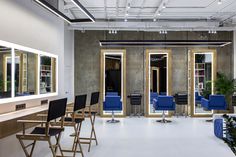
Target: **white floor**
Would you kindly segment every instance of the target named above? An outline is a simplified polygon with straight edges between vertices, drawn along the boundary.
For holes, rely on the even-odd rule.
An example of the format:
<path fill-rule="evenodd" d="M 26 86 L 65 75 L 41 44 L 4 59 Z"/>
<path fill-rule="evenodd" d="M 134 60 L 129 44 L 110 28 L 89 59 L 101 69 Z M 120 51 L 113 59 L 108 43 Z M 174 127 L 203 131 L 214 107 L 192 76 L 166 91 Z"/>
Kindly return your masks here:
<path fill-rule="evenodd" d="M 235 157 L 234 155 L 225 143 L 214 136 L 212 123 L 205 122 L 204 119 L 198 118 L 173 118 L 173 122 L 169 124 L 162 124 L 155 122 L 156 118 L 129 118 L 119 119 L 122 121 L 117 124 L 110 124 L 106 123 L 106 119 L 97 118 L 96 125 L 96 130 L 99 142 L 97 147 L 94 143 L 91 149 L 91 152 L 87 152 L 88 145 L 82 145 L 85 153 L 85 157 L 152 157 L 156 156 L 161 157 Z M 14 134 L 11 136 L 0 140 L 0 157 L 25 157 L 19 143 L 16 139 Z M 34 156 L 41 157 L 47 157 L 51 156 L 47 143 L 40 142 L 36 147 Z M 73 139 L 69 135 L 72 130 L 67 128 L 63 135 L 62 146 L 69 147 Z M 89 134 L 89 124 L 87 120 L 82 129 L 84 136 Z"/>

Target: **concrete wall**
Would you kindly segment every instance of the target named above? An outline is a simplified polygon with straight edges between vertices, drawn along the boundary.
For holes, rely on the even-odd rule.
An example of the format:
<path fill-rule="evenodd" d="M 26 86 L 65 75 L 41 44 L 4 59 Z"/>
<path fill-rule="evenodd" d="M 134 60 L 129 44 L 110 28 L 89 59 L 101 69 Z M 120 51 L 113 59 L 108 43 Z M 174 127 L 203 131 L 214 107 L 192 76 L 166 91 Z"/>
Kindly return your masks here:
<path fill-rule="evenodd" d="M 86 31 L 84 34 L 79 31 L 75 31 L 75 58 L 74 62 L 75 74 L 75 94 L 90 93 L 94 91 L 99 90 L 100 77 L 99 73 L 100 71 L 100 51 L 99 40 L 105 39 L 116 40 L 114 39 L 125 40 L 143 40 L 141 39 L 150 40 L 155 40 L 162 39 L 173 40 L 196 39 L 200 40 L 215 39 L 221 40 L 222 39 L 233 40 L 233 32 L 219 32 L 216 34 L 211 34 L 211 35 L 206 32 L 170 32 L 166 35 L 161 35 L 157 32 L 118 32 L 116 35 L 110 34 L 106 31 Z M 145 52 L 146 48 L 142 47 L 128 47 L 130 48 L 125 48 L 127 52 L 127 94 L 128 96 L 131 92 L 138 91 L 143 94 L 142 111 L 144 111 L 144 103 L 146 94 L 144 93 L 145 89 Z M 172 48 L 172 58 L 173 70 L 172 68 L 173 93 L 184 91 L 187 91 L 188 88 L 187 81 L 188 72 L 187 67 L 188 55 L 187 57 L 188 50 L 187 46 L 182 48 Z M 230 76 L 233 76 L 233 52 L 232 45 L 221 48 L 217 48 L 218 53 L 217 64 L 217 70 L 225 73 Z M 127 98 L 127 113 L 130 114 L 130 103 Z"/>
<path fill-rule="evenodd" d="M 70 66 L 70 71 L 64 73 L 64 65 L 66 59 L 66 64 L 73 63 L 73 59 L 72 59 L 74 51 L 73 44 L 73 31 L 67 30 L 67 24 L 65 24 L 63 20 L 59 18 L 47 10 L 43 8 L 31 0 L 0 0 L 0 15 L 1 23 L 0 36 L 0 40 L 2 40 L 14 43 L 44 51 L 50 53 L 55 54 L 59 56 L 59 93 L 59 97 L 67 96 L 69 99 L 69 101 L 73 101 L 73 88 L 69 90 L 65 91 L 65 87 L 71 86 L 73 82 L 73 66 Z M 23 102 L 15 102 L 17 103 L 3 104 L 0 105 L 0 113 L 9 112 L 15 110 L 15 104 L 21 103 Z M 40 100 L 32 100 L 30 101 L 25 101 L 28 108 L 29 107 L 40 105 Z M 65 80 L 65 74 L 72 76 Z M 72 40 L 64 40 L 70 38 Z"/>

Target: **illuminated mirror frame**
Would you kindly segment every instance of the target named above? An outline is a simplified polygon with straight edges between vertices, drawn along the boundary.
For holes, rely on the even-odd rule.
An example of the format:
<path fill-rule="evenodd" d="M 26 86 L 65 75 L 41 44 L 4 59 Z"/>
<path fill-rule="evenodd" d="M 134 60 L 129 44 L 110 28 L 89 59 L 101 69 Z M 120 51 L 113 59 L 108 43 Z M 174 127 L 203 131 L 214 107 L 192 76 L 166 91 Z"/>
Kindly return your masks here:
<path fill-rule="evenodd" d="M 2 104 L 20 101 L 36 99 L 47 97 L 56 96 L 58 95 L 58 56 L 53 54 L 34 49 L 19 45 L 4 41 L 0 40 L 0 45 L 5 47 L 9 47 L 11 50 L 11 63 L 12 61 L 11 68 L 11 96 L 10 98 L 6 98 L 0 99 L 0 104 Z M 37 78 L 36 82 L 37 82 L 36 91 L 35 95 L 24 96 L 18 97 L 15 96 L 15 86 L 13 82 L 15 82 L 15 55 L 16 57 L 15 49 L 25 51 L 31 53 L 36 54 L 38 59 L 36 65 L 37 63 Z M 40 57 L 41 55 L 51 57 L 56 59 L 56 92 L 44 94 L 40 94 Z"/>
<path fill-rule="evenodd" d="M 172 57 L 172 51 L 169 49 L 147 49 L 146 52 L 146 116 L 151 117 L 158 117 L 162 115 L 162 112 L 152 113 L 150 111 L 150 84 L 151 78 L 150 80 L 151 68 L 151 63 L 150 61 L 151 55 L 162 54 L 166 54 L 167 56 L 167 84 L 167 95 L 172 95 Z M 169 112 L 166 113 L 170 114 Z"/>
<path fill-rule="evenodd" d="M 121 93 L 122 109 L 121 113 L 115 113 L 115 116 L 118 117 L 122 117 L 126 116 L 126 50 L 124 49 L 103 49 L 102 48 L 101 53 L 100 62 L 101 60 L 100 67 L 100 93 L 101 93 L 100 97 L 102 98 L 100 110 L 100 115 L 103 117 L 110 117 L 111 115 L 111 113 L 105 113 L 105 111 L 103 111 L 103 103 L 105 99 L 105 56 L 108 55 L 121 55 L 121 64 L 122 62 L 121 71 Z"/>
<path fill-rule="evenodd" d="M 195 110 L 195 54 L 211 54 L 212 56 L 212 86 L 211 84 L 212 90 L 212 94 L 214 94 L 214 82 L 216 79 L 216 66 L 217 56 L 216 49 L 193 49 L 189 51 L 189 57 L 188 57 L 190 61 L 189 62 L 189 70 L 190 74 L 189 83 L 189 95 L 190 95 L 189 99 L 190 103 L 190 112 L 192 117 L 208 117 L 212 115 L 213 113 L 213 111 L 212 111 L 208 113 L 196 113 Z"/>

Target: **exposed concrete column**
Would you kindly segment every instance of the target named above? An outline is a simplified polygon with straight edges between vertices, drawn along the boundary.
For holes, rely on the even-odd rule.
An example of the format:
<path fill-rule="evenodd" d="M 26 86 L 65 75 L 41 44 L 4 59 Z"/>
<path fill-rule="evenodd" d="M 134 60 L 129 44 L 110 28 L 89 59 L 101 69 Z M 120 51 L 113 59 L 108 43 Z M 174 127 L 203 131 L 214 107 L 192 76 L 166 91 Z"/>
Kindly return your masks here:
<path fill-rule="evenodd" d="M 233 66 L 234 72 L 234 78 L 236 78 L 236 31 L 234 31 L 233 36 L 233 44 L 234 58 L 233 62 L 234 68 Z"/>

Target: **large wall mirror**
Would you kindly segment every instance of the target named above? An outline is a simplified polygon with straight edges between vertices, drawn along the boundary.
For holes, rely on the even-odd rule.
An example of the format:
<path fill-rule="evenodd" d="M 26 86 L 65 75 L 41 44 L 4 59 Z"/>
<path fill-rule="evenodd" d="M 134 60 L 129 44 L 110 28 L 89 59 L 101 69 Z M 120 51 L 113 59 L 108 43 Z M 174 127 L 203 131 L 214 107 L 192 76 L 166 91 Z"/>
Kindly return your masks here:
<path fill-rule="evenodd" d="M 159 111 L 156 111 L 153 106 L 153 99 L 157 99 L 158 95 L 171 95 L 171 60 L 170 55 L 171 57 L 171 51 L 169 50 L 158 50 L 152 49 L 154 50 L 147 50 L 146 53 L 146 89 L 147 93 L 146 102 L 146 112 L 148 116 L 155 115 L 159 115 L 163 112 Z"/>
<path fill-rule="evenodd" d="M 22 46 L 3 41 L 0 41 L 0 99 L 1 99 L 0 103 L 7 103 L 11 102 L 31 99 L 44 97 L 49 96 L 56 96 L 58 92 L 57 91 L 57 72 L 58 68 L 57 61 L 58 57 L 55 55 Z"/>
<path fill-rule="evenodd" d="M 40 56 L 40 94 L 43 94 L 56 92 L 56 62 L 56 58 L 45 56 Z"/>
<path fill-rule="evenodd" d="M 37 67 L 38 63 L 37 65 L 38 58 L 37 60 L 38 55 L 37 54 L 21 50 L 15 49 L 15 96 L 17 97 L 21 96 L 36 95 L 37 93 Z"/>
<path fill-rule="evenodd" d="M 205 98 L 208 99 L 210 94 L 214 94 L 214 83 L 216 76 L 216 54 L 215 50 L 208 50 L 201 49 L 197 50 L 192 50 L 190 60 L 191 58 L 191 84 L 191 105 L 191 112 L 192 116 L 211 115 L 213 111 L 209 111 L 205 110 L 204 109 L 201 105 L 201 98 Z"/>
<path fill-rule="evenodd" d="M 12 93 L 11 90 L 11 84 L 12 78 L 11 79 L 12 66 L 11 68 L 12 60 L 12 55 L 11 53 L 12 49 L 8 47 L 2 46 L 0 46 L 0 99 L 9 98 L 11 98 Z"/>
<path fill-rule="evenodd" d="M 119 101 L 121 106 L 120 109 L 114 109 L 115 115 L 124 116 L 126 111 L 126 83 L 125 79 L 126 75 L 125 70 L 125 54 L 126 56 L 125 50 L 102 50 L 101 53 L 101 91 L 103 102 L 105 102 L 112 107 L 113 104 L 111 104 L 112 102 L 106 102 L 107 101 L 109 95 L 113 95 L 114 97 L 114 105 Z M 104 108 L 103 109 L 103 105 L 101 105 L 101 115 L 105 116 L 111 114 L 111 111 Z"/>

